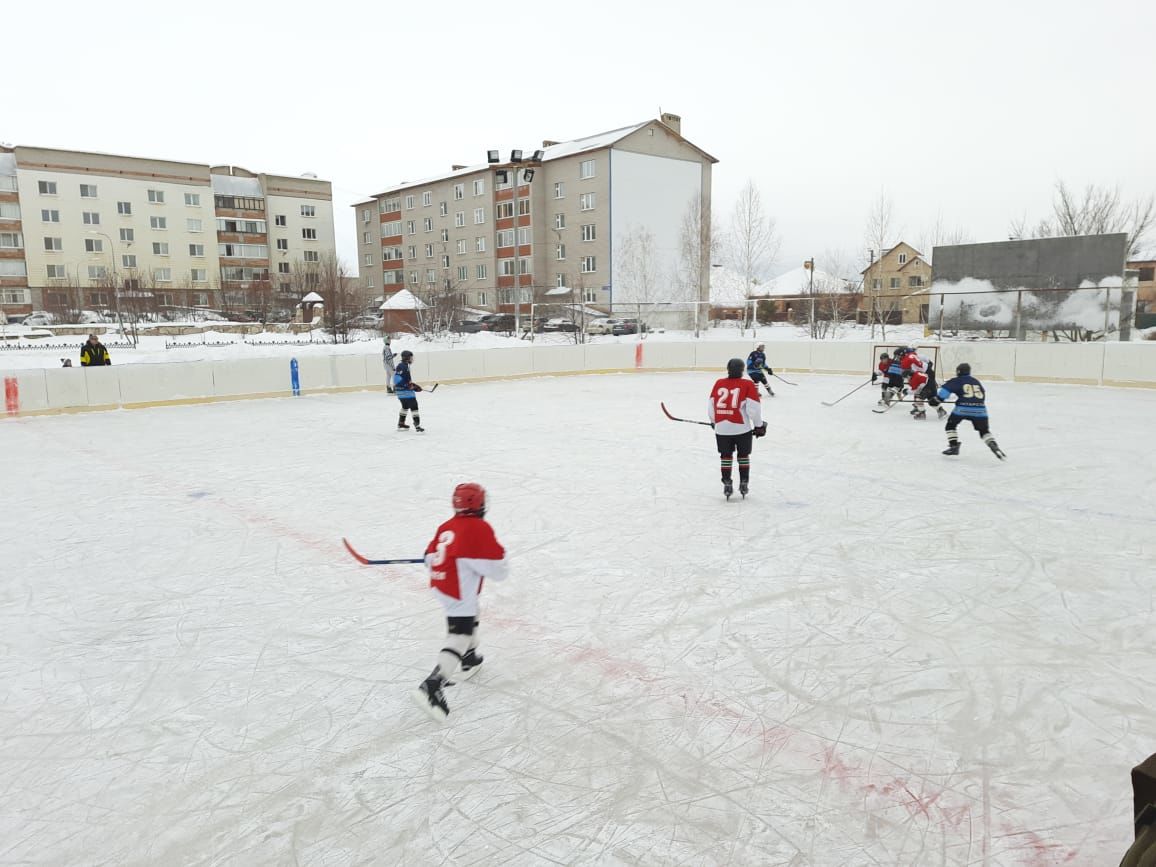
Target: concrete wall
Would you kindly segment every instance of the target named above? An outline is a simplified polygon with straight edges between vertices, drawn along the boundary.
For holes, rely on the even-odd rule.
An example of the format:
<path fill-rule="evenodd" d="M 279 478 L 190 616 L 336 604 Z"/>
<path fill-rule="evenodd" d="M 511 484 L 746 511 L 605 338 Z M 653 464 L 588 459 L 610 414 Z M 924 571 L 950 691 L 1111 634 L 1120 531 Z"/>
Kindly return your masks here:
<path fill-rule="evenodd" d="M 100 409 L 137 408 L 160 405 L 292 395 L 289 357 L 199 362 L 115 365 L 107 367 L 0 371 L 7 392 L 17 398 L 7 412 L 7 417 Z M 412 366 L 415 380 L 424 384 L 606 371 L 696 370 L 722 373 L 729 358 L 745 358 L 753 341 L 684 341 L 524 347 L 471 350 L 421 351 Z M 1156 388 L 1156 342 L 1049 344 L 1004 342 L 966 343 L 939 344 L 939 379 L 948 379 L 957 364 L 967 360 L 981 379 Z M 866 342 L 801 342 L 767 343 L 768 358 L 775 371 L 869 375 L 875 364 L 874 345 Z M 359 356 L 310 356 L 298 360 L 301 394 L 385 387 L 385 375 L 378 354 Z"/>

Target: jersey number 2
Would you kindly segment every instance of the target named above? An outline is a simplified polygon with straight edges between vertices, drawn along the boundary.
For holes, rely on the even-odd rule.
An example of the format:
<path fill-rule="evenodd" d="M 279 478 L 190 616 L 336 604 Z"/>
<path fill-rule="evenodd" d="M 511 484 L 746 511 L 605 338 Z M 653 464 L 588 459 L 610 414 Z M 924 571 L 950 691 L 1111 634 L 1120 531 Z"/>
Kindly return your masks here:
<path fill-rule="evenodd" d="M 737 409 L 739 400 L 740 388 L 735 388 L 729 389 L 720 387 L 717 391 L 716 409 L 725 411 Z"/>

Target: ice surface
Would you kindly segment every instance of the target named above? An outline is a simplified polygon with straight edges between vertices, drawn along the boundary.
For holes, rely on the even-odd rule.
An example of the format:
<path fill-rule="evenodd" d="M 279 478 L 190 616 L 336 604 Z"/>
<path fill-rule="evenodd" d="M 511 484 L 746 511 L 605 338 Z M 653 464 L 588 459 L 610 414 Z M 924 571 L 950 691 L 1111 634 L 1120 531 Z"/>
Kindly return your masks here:
<path fill-rule="evenodd" d="M 107 864 L 1116 864 L 1131 839 L 1130 771 L 1156 744 L 1153 579 L 1156 474 L 1149 447 L 1156 392 L 990 382 L 993 430 L 1010 457 L 1000 464 L 968 428 L 960 458 L 944 458 L 941 424 L 911 421 L 904 407 L 874 415 L 874 389 L 822 408 L 858 383 L 852 377 L 796 376 L 769 403 L 770 434 L 756 445 L 750 500 L 723 502 L 710 430 L 665 420 L 657 404 L 699 418 L 713 374 L 672 373 L 571 377 L 449 386 L 420 396 L 426 435 L 395 433 L 395 399 L 378 392 L 11 420 L 0 424 L 5 532 L 0 540 L 0 862 Z M 514 556 L 512 578 L 483 594 L 483 671 L 447 692 L 453 714 L 441 728 L 413 706 L 407 694 L 432 667 L 441 637 L 440 612 L 417 567 L 363 568 L 341 550 L 342 535 L 373 557 L 415 557 L 447 512 L 452 484 L 471 478 L 490 488 L 492 523 Z"/>

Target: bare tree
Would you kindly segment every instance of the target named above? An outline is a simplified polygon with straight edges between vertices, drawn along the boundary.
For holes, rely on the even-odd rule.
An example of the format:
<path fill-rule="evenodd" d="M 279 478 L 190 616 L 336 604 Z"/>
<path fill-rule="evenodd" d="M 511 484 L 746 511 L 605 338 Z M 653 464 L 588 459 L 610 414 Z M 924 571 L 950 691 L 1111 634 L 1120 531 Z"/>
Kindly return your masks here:
<path fill-rule="evenodd" d="M 1156 223 L 1156 197 L 1152 194 L 1129 202 L 1122 199 L 1118 188 L 1101 187 L 1089 183 L 1081 194 L 1072 190 L 1062 181 L 1057 181 L 1051 216 L 1043 218 L 1035 226 L 1029 226 L 1026 216 L 1012 221 L 1009 231 L 1009 238 L 1014 239 L 1118 233 L 1123 232 L 1128 234 L 1127 255 L 1136 255 L 1144 246 Z"/>
<path fill-rule="evenodd" d="M 727 239 L 727 257 L 729 264 L 743 277 L 747 299 L 751 296 L 753 287 L 763 278 L 776 260 L 781 243 L 775 220 L 766 214 L 761 199 L 761 195 L 753 180 L 749 180 L 741 191 L 732 213 Z"/>
<path fill-rule="evenodd" d="M 866 250 L 866 263 L 868 267 L 880 259 L 893 244 L 898 232 L 895 226 L 893 201 L 882 188 L 879 195 L 873 202 L 867 216 L 864 231 L 864 246 Z M 885 299 L 881 294 L 883 287 L 869 286 L 864 285 L 864 292 L 869 304 L 868 314 L 871 325 L 871 335 L 874 339 L 876 324 L 882 326 L 882 339 L 886 340 L 886 323 L 894 311 L 895 299 Z"/>
<path fill-rule="evenodd" d="M 313 291 L 317 291 L 323 298 L 324 320 L 327 328 L 333 336 L 335 343 L 349 343 L 351 332 L 356 326 L 352 320 L 365 309 L 364 291 L 356 279 L 351 277 L 347 266 L 333 253 L 325 253 L 316 264 L 317 285 Z"/>
<path fill-rule="evenodd" d="M 924 228 L 920 233 L 918 240 L 918 248 L 928 263 L 932 263 L 933 251 L 935 247 L 970 243 L 973 239 L 969 232 L 961 226 L 950 227 L 945 223 L 941 212 L 937 212 L 934 223 Z"/>
<path fill-rule="evenodd" d="M 697 336 L 704 314 L 708 312 L 710 271 L 711 265 L 718 256 L 722 235 L 713 224 L 713 214 L 709 220 L 703 212 L 701 196 L 696 195 L 689 202 L 680 224 L 679 257 L 677 280 L 683 300 L 695 302 L 695 331 Z"/>
<path fill-rule="evenodd" d="M 617 282 L 635 301 L 649 306 L 658 300 L 664 283 L 664 276 L 653 234 L 643 226 L 635 225 L 625 234 L 620 237 L 617 247 Z M 640 331 L 645 324 L 645 313 L 639 306 Z"/>

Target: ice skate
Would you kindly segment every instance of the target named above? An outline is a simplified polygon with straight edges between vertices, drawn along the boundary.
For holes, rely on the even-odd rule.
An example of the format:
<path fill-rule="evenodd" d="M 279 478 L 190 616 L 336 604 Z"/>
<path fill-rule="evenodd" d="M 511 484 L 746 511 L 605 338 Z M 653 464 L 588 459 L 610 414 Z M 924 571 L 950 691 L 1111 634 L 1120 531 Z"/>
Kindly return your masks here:
<path fill-rule="evenodd" d="M 425 428 L 419 425 L 415 424 L 414 429 L 417 432 L 425 432 Z"/>
<path fill-rule="evenodd" d="M 470 649 L 462 657 L 459 670 L 456 676 L 457 681 L 460 682 L 469 679 L 475 675 L 484 661 L 484 657 Z"/>
<path fill-rule="evenodd" d="M 749 490 L 748 483 L 744 481 L 740 481 L 739 488 L 739 492 L 741 496 L 745 499 L 747 495 Z"/>
<path fill-rule="evenodd" d="M 915 420 L 926 420 L 926 410 L 920 409 L 912 414 Z"/>
<path fill-rule="evenodd" d="M 1006 456 L 999 447 L 997 443 L 994 439 L 987 439 L 985 441 L 988 446 L 996 457 L 1001 460 L 1004 460 Z"/>
<path fill-rule="evenodd" d="M 443 682 L 440 678 L 432 676 L 424 681 L 420 686 L 411 693 L 414 702 L 433 719 L 439 722 L 443 722 L 448 718 L 449 708 L 442 693 Z"/>
<path fill-rule="evenodd" d="M 731 480 L 728 479 L 723 481 L 723 493 L 728 501 L 733 494 L 733 486 Z"/>
<path fill-rule="evenodd" d="M 397 426 L 397 430 L 401 431 L 402 430 L 409 430 L 410 426 L 407 424 L 398 424 Z"/>
<path fill-rule="evenodd" d="M 960 447 L 958 443 L 951 443 L 948 448 L 943 451 L 942 454 L 952 456 L 960 454 Z"/>

